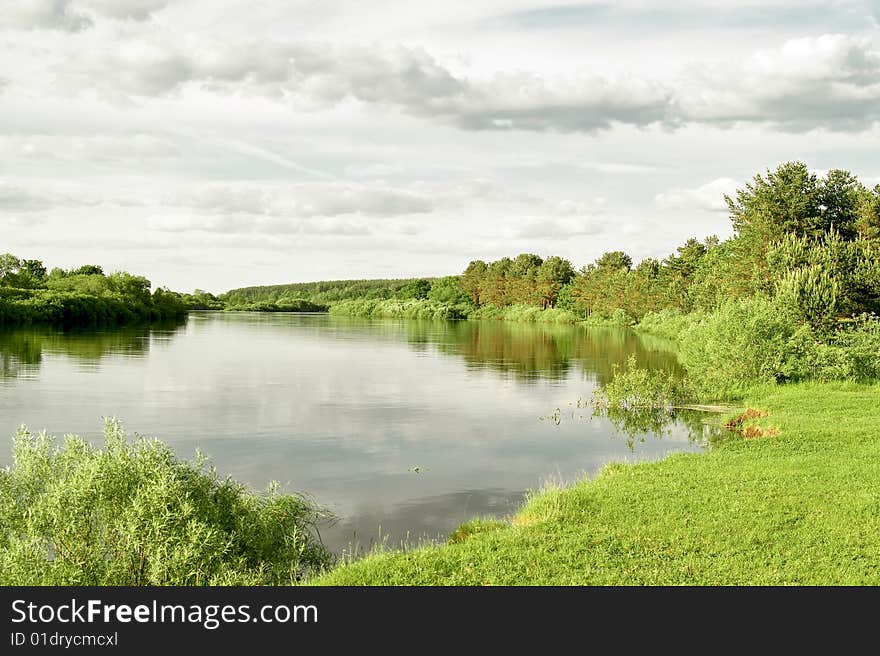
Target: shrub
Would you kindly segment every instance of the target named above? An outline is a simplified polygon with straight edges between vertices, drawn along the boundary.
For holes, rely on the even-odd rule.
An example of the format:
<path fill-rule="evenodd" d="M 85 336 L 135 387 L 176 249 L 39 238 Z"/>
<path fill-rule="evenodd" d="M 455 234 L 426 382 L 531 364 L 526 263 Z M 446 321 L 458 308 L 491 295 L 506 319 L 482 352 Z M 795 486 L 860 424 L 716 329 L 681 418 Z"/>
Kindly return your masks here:
<path fill-rule="evenodd" d="M 625 327 L 631 326 L 636 323 L 635 319 L 628 314 L 625 310 L 618 308 L 609 314 L 595 311 L 589 315 L 585 322 L 587 325 L 598 326 Z"/>
<path fill-rule="evenodd" d="M 751 297 L 724 303 L 714 312 L 684 331 L 679 340 L 680 347 L 679 358 L 694 382 L 701 390 L 722 396 L 736 393 L 753 384 L 801 379 L 807 377 L 806 356 L 815 351 L 816 341 L 809 326 L 801 323 L 798 316 L 789 308 L 762 297 Z"/>
<path fill-rule="evenodd" d="M 46 434 L 35 435 L 22 428 L 14 440 L 14 465 L 0 472 L 0 585 L 230 585 L 289 584 L 330 564 L 330 555 L 313 535 L 314 524 L 324 513 L 301 496 L 279 493 L 273 485 L 266 496 L 257 495 L 230 478 L 220 479 L 201 457 L 195 464 L 177 460 L 169 447 L 160 442 L 139 437 L 130 443 L 115 419 L 105 422 L 105 448 L 98 449 L 79 437 L 68 436 L 60 448 Z"/>

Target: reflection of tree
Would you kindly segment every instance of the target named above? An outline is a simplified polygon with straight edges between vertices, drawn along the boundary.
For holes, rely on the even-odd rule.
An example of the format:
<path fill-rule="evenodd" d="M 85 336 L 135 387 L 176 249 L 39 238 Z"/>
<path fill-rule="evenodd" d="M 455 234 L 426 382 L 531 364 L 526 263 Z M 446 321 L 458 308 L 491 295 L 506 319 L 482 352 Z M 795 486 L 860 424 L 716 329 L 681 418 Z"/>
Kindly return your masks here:
<path fill-rule="evenodd" d="M 689 442 L 703 446 L 708 446 L 724 438 L 726 431 L 721 425 L 718 416 L 702 411 L 682 409 L 665 409 L 637 408 L 623 409 L 612 406 L 598 406 L 594 408 L 593 415 L 609 419 L 613 424 L 618 434 L 625 436 L 629 448 L 633 452 L 636 441 L 644 442 L 647 435 L 659 439 L 670 436 L 675 428 L 686 428 Z"/>
<path fill-rule="evenodd" d="M 78 330 L 64 331 L 43 327 L 32 327 L 0 331 L 0 378 L 11 378 L 34 373 L 39 370 L 44 353 L 62 355 L 79 361 L 94 362 L 108 355 L 119 355 L 142 356 L 149 352 L 151 335 L 160 334 L 172 334 L 181 326 L 181 322 L 164 322 L 146 326 L 127 327 L 104 330 Z"/>
<path fill-rule="evenodd" d="M 461 321 L 445 323 L 441 327 L 435 322 L 407 322 L 407 338 L 413 347 L 422 351 L 431 341 L 439 351 L 451 355 L 461 356 L 470 367 L 509 373 L 523 380 L 564 378 L 574 365 L 601 383 L 609 381 L 613 375 L 613 365 L 624 363 L 631 354 L 635 354 L 638 365 L 650 368 L 681 372 L 674 354 L 661 343 L 645 343 L 641 335 L 626 329 L 599 329 L 560 325 L 549 325 L 494 321 Z"/>

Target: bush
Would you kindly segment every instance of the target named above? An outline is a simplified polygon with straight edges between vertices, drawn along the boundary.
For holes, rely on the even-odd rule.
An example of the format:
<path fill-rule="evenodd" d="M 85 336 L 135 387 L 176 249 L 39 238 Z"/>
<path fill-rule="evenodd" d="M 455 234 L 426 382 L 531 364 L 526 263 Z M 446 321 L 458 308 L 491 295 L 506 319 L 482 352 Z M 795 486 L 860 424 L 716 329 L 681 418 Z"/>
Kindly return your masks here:
<path fill-rule="evenodd" d="M 642 368 L 637 365 L 636 357 L 633 353 L 628 359 L 625 367 L 613 364 L 613 376 L 610 382 L 601 386 L 594 396 L 595 403 L 599 406 L 627 410 L 639 408 L 654 409 L 670 409 L 689 400 L 693 396 L 687 381 L 675 376 L 672 372 Z"/>
<path fill-rule="evenodd" d="M 400 318 L 438 320 L 449 320 L 466 319 L 472 307 L 468 305 L 437 302 L 423 299 L 358 299 L 338 302 L 330 307 L 330 314 L 339 316 L 383 318 Z"/>
<path fill-rule="evenodd" d="M 754 384 L 802 379 L 808 377 L 807 355 L 815 351 L 817 343 L 809 326 L 799 322 L 798 316 L 790 309 L 763 297 L 752 297 L 724 303 L 717 310 L 683 332 L 678 341 L 680 345 L 679 358 L 694 382 L 702 391 L 722 396 L 737 393 Z"/>
<path fill-rule="evenodd" d="M 669 308 L 654 312 L 647 312 L 636 327 L 639 331 L 653 335 L 673 341 L 677 341 L 686 330 L 704 317 L 703 313 L 695 312 L 684 314 L 677 308 Z"/>
<path fill-rule="evenodd" d="M 194 464 L 177 460 L 169 447 L 160 442 L 139 437 L 130 443 L 117 422 L 109 419 L 105 426 L 105 447 L 100 450 L 79 437 L 68 436 L 60 449 L 46 434 L 34 435 L 22 428 L 14 439 L 14 465 L 0 472 L 0 585 L 231 585 L 290 584 L 330 564 L 330 555 L 313 535 L 314 524 L 324 514 L 303 497 L 280 493 L 272 486 L 267 496 L 259 496 L 230 478 L 222 479 L 200 459 Z"/>
<path fill-rule="evenodd" d="M 832 334 L 826 343 L 817 344 L 807 360 L 811 377 L 821 381 L 840 380 L 847 380 L 855 382 L 868 382 L 880 379 L 880 318 L 873 315 L 863 315 L 841 323 L 837 331 Z"/>
<path fill-rule="evenodd" d="M 618 308 L 609 314 L 604 313 L 597 311 L 592 312 L 586 320 L 585 323 L 592 326 L 615 327 L 629 327 L 636 323 L 635 319 L 628 314 L 625 310 Z"/>

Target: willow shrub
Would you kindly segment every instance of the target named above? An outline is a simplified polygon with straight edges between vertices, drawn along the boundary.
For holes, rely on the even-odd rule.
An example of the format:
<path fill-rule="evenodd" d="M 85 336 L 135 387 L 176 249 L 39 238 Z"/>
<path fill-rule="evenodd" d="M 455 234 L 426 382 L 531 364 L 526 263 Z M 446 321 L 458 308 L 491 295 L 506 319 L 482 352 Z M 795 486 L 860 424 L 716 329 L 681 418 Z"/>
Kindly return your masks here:
<path fill-rule="evenodd" d="M 105 446 L 99 449 L 79 437 L 67 436 L 61 447 L 44 434 L 35 435 L 22 428 L 14 439 L 14 465 L 0 472 L 0 585 L 235 585 L 290 584 L 329 565 L 331 556 L 315 536 L 315 524 L 325 514 L 304 497 L 279 493 L 274 485 L 264 497 L 229 478 L 219 478 L 200 456 L 196 464 L 178 460 L 171 449 L 160 441 L 138 437 L 130 442 L 115 419 L 105 423 Z"/>
<path fill-rule="evenodd" d="M 735 396 L 751 385 L 763 383 L 805 379 L 810 377 L 811 359 L 817 344 L 810 327 L 802 323 L 797 315 L 787 306 L 762 297 L 752 297 L 723 303 L 717 310 L 685 330 L 679 337 L 679 360 L 687 370 L 694 384 L 704 395 L 718 397 Z"/>

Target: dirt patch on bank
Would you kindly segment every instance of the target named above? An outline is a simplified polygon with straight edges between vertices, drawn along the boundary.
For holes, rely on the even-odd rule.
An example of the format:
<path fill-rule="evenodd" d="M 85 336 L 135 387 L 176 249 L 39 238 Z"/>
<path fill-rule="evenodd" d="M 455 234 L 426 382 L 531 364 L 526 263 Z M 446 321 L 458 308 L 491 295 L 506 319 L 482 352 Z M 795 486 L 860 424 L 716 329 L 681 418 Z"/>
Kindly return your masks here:
<path fill-rule="evenodd" d="M 775 436 L 779 434 L 778 428 L 771 426 L 764 428 L 754 425 L 745 426 L 744 423 L 769 416 L 768 412 L 752 408 L 747 408 L 744 412 L 731 419 L 723 425 L 725 428 L 740 435 L 745 439 L 751 439 L 769 437 Z"/>

